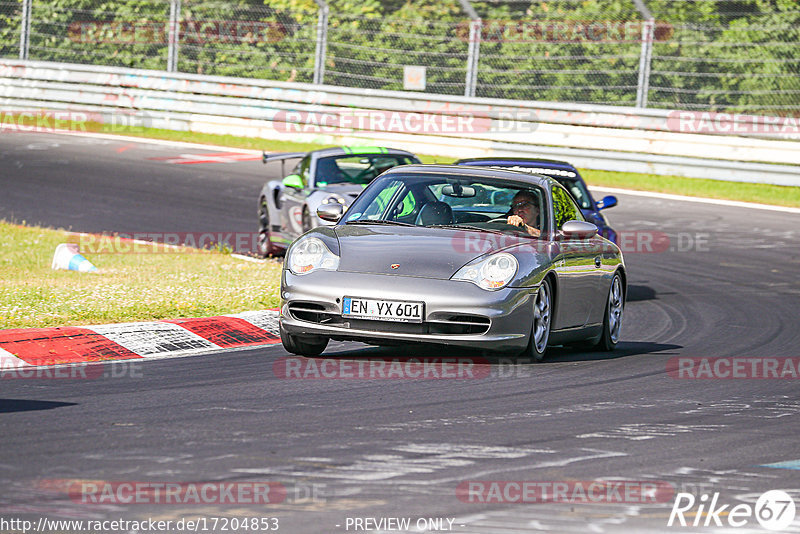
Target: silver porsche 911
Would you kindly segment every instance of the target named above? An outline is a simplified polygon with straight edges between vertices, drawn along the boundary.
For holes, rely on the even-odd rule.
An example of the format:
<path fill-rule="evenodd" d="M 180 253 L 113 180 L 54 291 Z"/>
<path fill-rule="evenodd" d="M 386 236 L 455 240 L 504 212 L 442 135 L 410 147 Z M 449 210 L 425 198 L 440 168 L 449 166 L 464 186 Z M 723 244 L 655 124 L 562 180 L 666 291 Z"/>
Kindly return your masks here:
<path fill-rule="evenodd" d="M 310 357 L 322 353 L 330 339 L 359 341 L 381 345 L 424 343 L 472 348 L 517 355 L 541 362 L 548 345 L 582 342 L 611 351 L 619 340 L 626 290 L 626 271 L 621 251 L 615 244 L 597 235 L 597 227 L 585 221 L 571 194 L 552 178 L 506 170 L 473 167 L 433 165 L 408 165 L 392 168 L 370 184 L 349 208 L 332 202 L 317 209 L 319 217 L 338 224 L 308 231 L 289 247 L 282 272 L 280 333 L 286 351 Z"/>

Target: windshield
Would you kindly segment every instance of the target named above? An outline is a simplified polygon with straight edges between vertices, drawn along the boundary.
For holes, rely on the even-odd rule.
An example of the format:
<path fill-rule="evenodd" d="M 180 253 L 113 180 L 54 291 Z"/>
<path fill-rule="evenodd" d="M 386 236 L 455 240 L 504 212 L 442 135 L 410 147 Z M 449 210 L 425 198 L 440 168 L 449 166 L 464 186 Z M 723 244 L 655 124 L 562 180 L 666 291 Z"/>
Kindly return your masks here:
<path fill-rule="evenodd" d="M 594 209 L 592 199 L 583 181 L 575 170 L 567 170 L 537 166 L 520 165 L 518 162 L 511 165 L 500 165 L 493 163 L 490 168 L 506 169 L 547 176 L 556 180 L 570 192 L 578 204 L 582 209 Z"/>
<path fill-rule="evenodd" d="M 418 159 L 405 155 L 375 154 L 368 155 L 346 155 L 321 158 L 317 161 L 315 180 L 318 187 L 334 184 L 344 183 L 364 185 L 368 184 L 377 176 L 394 166 L 407 164 L 418 163 Z"/>
<path fill-rule="evenodd" d="M 545 211 L 545 192 L 535 184 L 526 184 L 494 178 L 453 175 L 408 175 L 392 174 L 378 179 L 355 201 L 343 219 L 345 224 L 362 224 L 379 221 L 389 224 L 409 224 L 422 227 L 450 227 L 533 235 L 530 227 L 541 230 L 546 218 L 539 215 Z M 509 221 L 515 214 L 518 219 Z"/>

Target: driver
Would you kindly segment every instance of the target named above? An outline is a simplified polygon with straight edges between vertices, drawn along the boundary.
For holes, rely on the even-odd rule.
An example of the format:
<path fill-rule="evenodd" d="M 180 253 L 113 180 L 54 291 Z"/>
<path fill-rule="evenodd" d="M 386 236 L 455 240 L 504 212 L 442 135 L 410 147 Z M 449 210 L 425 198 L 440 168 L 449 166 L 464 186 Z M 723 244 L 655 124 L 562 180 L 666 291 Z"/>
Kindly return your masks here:
<path fill-rule="evenodd" d="M 530 235 L 538 238 L 542 232 L 538 229 L 539 207 L 536 197 L 531 193 L 527 191 L 519 191 L 513 198 L 511 206 L 511 213 L 506 220 L 508 224 L 522 228 Z"/>

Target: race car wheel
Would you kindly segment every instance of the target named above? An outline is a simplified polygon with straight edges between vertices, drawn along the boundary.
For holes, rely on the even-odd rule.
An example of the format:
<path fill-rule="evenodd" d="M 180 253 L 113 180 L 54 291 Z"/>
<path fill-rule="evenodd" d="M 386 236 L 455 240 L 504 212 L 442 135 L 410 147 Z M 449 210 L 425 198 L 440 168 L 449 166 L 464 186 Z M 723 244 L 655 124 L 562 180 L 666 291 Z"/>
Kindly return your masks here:
<path fill-rule="evenodd" d="M 603 351 L 610 351 L 615 348 L 619 340 L 622 322 L 624 307 L 624 297 L 621 278 L 619 274 L 615 274 L 610 287 L 605 314 L 602 333 L 600 338 L 595 347 Z"/>
<path fill-rule="evenodd" d="M 280 335 L 283 346 L 286 351 L 298 355 L 312 357 L 318 356 L 324 351 L 330 339 L 324 337 L 302 338 L 287 333 L 281 325 L 280 330 Z"/>
<path fill-rule="evenodd" d="M 276 251 L 271 242 L 269 226 L 269 214 L 266 197 L 262 197 L 259 202 L 259 207 L 258 211 L 259 223 L 258 241 L 257 245 L 259 254 L 263 257 L 265 257 L 276 252 Z"/>
<path fill-rule="evenodd" d="M 534 299 L 533 314 L 533 321 L 531 334 L 529 338 L 529 343 L 522 356 L 537 362 L 541 362 L 544 358 L 550 333 L 553 306 L 552 303 L 552 287 L 549 279 L 545 278 L 537 291 Z"/>

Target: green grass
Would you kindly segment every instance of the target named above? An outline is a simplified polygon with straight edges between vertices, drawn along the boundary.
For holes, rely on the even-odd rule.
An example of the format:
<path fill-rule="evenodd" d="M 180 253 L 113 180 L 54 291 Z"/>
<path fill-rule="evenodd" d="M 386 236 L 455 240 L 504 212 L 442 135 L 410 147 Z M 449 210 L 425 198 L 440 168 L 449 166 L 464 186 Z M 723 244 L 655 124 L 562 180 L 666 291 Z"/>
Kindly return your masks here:
<path fill-rule="evenodd" d="M 202 317 L 276 307 L 279 303 L 280 262 L 274 261 L 263 263 L 245 262 L 222 252 L 193 249 L 160 249 L 160 253 L 154 253 L 150 247 L 144 247 L 146 253 L 126 253 L 84 254 L 99 270 L 98 274 L 51 270 L 51 263 L 56 245 L 77 240 L 66 231 L 22 226 L 0 220 L 0 269 L 3 273 L 0 283 L 0 329 L 95 324 L 188 317 Z"/>
<path fill-rule="evenodd" d="M 613 187 L 699 197 L 734 200 L 792 207 L 800 207 L 800 187 L 794 187 L 669 176 L 581 169 L 582 174 L 589 185 Z M 270 152 L 303 151 L 318 149 L 322 145 L 284 141 L 278 141 L 227 135 L 219 135 L 145 128 L 137 128 L 132 132 L 116 131 L 121 134 L 239 148 L 266 150 Z M 456 159 L 445 156 L 419 155 L 420 159 L 425 163 L 452 163 Z"/>

